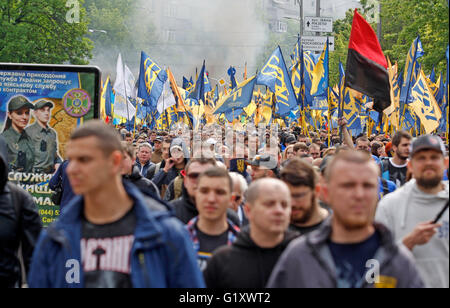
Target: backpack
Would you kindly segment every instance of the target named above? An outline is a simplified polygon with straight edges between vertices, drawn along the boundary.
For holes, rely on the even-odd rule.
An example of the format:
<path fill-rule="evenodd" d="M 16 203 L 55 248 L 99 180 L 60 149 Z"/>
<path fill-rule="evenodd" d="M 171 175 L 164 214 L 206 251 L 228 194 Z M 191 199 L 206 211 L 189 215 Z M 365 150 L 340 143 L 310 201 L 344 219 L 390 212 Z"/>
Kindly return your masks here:
<path fill-rule="evenodd" d="M 389 158 L 383 158 L 380 164 L 381 171 L 381 175 L 382 179 L 386 180 L 390 180 L 389 166 L 390 166 Z"/>
<path fill-rule="evenodd" d="M 175 200 L 181 197 L 182 195 L 183 180 L 184 180 L 182 176 L 177 176 L 174 181 L 174 199 L 172 200 Z"/>
<path fill-rule="evenodd" d="M 390 193 L 389 186 L 387 180 L 383 178 L 381 178 L 383 192 L 381 196 L 381 198 L 385 196 Z"/>

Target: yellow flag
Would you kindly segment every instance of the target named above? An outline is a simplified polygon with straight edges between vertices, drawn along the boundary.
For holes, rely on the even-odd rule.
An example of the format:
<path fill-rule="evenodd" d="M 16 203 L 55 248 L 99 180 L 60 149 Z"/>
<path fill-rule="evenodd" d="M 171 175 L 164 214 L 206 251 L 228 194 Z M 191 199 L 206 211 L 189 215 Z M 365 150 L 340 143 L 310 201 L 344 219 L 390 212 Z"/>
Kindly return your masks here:
<path fill-rule="evenodd" d="M 414 101 L 410 105 L 413 109 L 415 113 L 419 118 L 422 124 L 425 129 L 426 134 L 430 134 L 439 127 L 440 121 L 442 114 L 440 109 L 428 85 L 424 72 L 421 70 L 417 81 L 411 91 L 412 96 L 414 97 Z"/>

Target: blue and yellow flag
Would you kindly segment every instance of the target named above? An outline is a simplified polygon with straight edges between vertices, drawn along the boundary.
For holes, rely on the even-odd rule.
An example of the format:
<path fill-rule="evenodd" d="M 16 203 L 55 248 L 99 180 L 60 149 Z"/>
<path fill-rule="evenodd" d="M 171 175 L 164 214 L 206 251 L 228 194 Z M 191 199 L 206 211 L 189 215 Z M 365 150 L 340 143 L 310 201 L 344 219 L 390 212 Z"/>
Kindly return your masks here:
<path fill-rule="evenodd" d="M 206 71 L 205 62 L 204 60 L 201 71 L 195 84 L 194 89 L 190 93 L 188 97 L 188 98 L 196 100 L 199 104 L 200 101 L 204 102 L 205 98 L 205 94 L 207 89 L 206 87 L 209 83 L 209 81 L 205 80 L 206 75 Z"/>
<path fill-rule="evenodd" d="M 193 85 L 187 78 L 183 76 L 183 89 L 188 90 L 186 91 L 190 91 L 192 89 Z"/>
<path fill-rule="evenodd" d="M 329 67 L 329 56 L 328 39 L 322 53 L 320 57 L 313 70 L 312 74 L 311 95 L 314 96 L 327 96 Z"/>
<path fill-rule="evenodd" d="M 112 86 L 110 81 L 110 77 L 108 76 L 106 81 L 102 88 L 100 104 L 100 112 L 102 119 L 106 119 L 107 116 L 111 117 L 112 115 L 112 102 L 113 104 L 112 95 L 113 95 L 112 90 Z"/>
<path fill-rule="evenodd" d="M 231 65 L 227 72 L 230 77 L 231 85 L 231 87 L 229 88 L 233 89 L 237 86 L 236 77 L 235 79 L 236 69 L 233 67 Z"/>
<path fill-rule="evenodd" d="M 156 109 L 158 101 L 162 93 L 164 85 L 167 79 L 167 75 L 166 71 L 162 69 L 153 61 L 149 57 L 146 53 L 142 51 L 141 54 L 141 59 L 139 80 L 138 87 L 138 97 L 142 99 L 144 106 L 148 107 L 150 113 L 151 112 Z"/>
<path fill-rule="evenodd" d="M 266 94 L 264 97 L 263 101 L 261 114 L 265 121 L 265 124 L 266 126 L 271 122 L 273 114 L 273 93 L 272 93 L 269 91 L 268 90 Z"/>
<path fill-rule="evenodd" d="M 297 105 L 297 99 L 290 78 L 280 47 L 278 46 L 262 69 L 257 79 L 257 84 L 267 86 L 276 96 L 276 113 L 281 116 L 287 116 L 290 112 L 292 110 L 296 109 Z"/>
<path fill-rule="evenodd" d="M 403 77 L 403 82 L 401 87 L 400 102 L 403 104 L 412 102 L 412 96 L 410 95 L 411 89 L 414 85 L 416 81 L 414 79 L 414 72 L 418 72 L 417 67 L 419 65 L 417 60 L 424 55 L 424 51 L 419 36 L 417 37 L 412 44 L 407 56 L 405 66 Z"/>
<path fill-rule="evenodd" d="M 299 63 L 297 62 L 300 62 L 302 58 L 301 53 L 302 52 L 301 41 L 300 35 L 299 34 L 297 42 L 294 47 L 293 54 L 290 55 L 292 63 L 292 67 L 293 67 Z"/>
<path fill-rule="evenodd" d="M 440 109 L 428 85 L 425 74 L 421 71 L 418 79 L 411 91 L 414 101 L 410 104 L 416 114 L 419 118 L 422 124 L 425 129 L 426 134 L 430 134 L 438 128 L 442 114 Z"/>
<path fill-rule="evenodd" d="M 311 94 L 313 74 L 314 69 L 318 60 L 315 56 L 313 52 L 304 52 L 303 55 L 303 75 L 302 73 L 303 81 L 303 85 L 304 89 L 302 89 L 304 96 L 304 107 L 311 107 L 313 106 L 314 98 Z"/>
<path fill-rule="evenodd" d="M 249 79 L 245 81 L 240 84 L 228 95 L 223 97 L 218 101 L 214 114 L 226 113 L 227 114 L 234 112 L 236 114 L 241 110 L 249 105 L 251 101 L 253 96 L 253 92 L 256 82 L 256 76 L 254 76 Z"/>

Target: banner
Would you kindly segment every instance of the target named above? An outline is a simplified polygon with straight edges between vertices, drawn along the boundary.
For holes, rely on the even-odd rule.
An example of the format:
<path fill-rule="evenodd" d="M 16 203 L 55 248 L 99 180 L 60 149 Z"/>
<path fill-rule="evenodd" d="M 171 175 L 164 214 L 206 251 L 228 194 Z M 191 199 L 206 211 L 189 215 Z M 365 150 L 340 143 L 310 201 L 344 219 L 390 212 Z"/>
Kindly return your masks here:
<path fill-rule="evenodd" d="M 59 206 L 55 206 L 50 199 L 52 192 L 48 187 L 48 183 L 57 166 L 65 159 L 65 147 L 73 129 L 85 121 L 99 116 L 100 73 L 96 67 L 19 65 L 0 64 L 0 133 L 6 139 L 9 171 L 9 180 L 30 192 L 38 207 L 44 227 L 54 221 L 59 214 Z"/>

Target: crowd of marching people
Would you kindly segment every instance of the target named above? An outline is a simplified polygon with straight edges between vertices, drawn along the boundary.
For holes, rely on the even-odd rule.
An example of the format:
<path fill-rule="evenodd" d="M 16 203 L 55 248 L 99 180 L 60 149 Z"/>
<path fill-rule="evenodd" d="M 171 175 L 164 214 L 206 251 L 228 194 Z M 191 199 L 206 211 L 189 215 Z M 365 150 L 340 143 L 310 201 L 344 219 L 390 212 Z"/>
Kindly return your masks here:
<path fill-rule="evenodd" d="M 20 243 L 26 283 L 31 287 L 145 287 L 272 288 L 449 287 L 448 147 L 443 136 L 433 135 L 412 136 L 406 130 L 391 134 L 350 136 L 344 119 L 339 121 L 339 130 L 304 131 L 298 126 L 276 130 L 268 127 L 236 129 L 213 125 L 196 132 L 180 127 L 170 131 L 159 131 L 140 126 L 129 132 L 122 126 L 114 127 L 95 120 L 82 125 L 73 132 L 67 145 L 66 158 L 49 182 L 62 181 L 61 217 L 46 229 L 41 229 L 39 217 L 30 196 L 7 181 L 7 157 L 0 155 L 2 174 L 0 215 L 11 215 L 10 224 L 0 227 L 0 287 L 16 287 L 23 283 L 17 249 Z"/>

